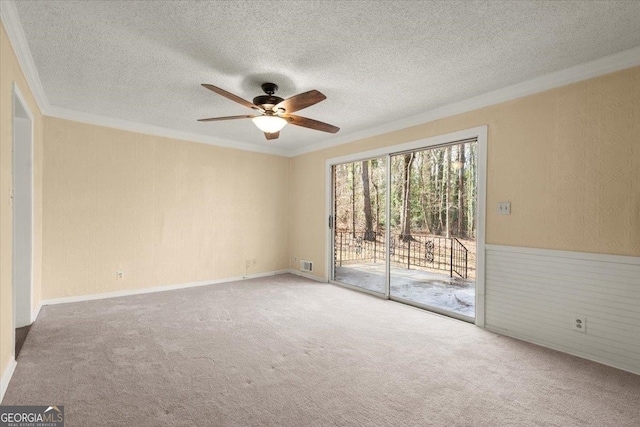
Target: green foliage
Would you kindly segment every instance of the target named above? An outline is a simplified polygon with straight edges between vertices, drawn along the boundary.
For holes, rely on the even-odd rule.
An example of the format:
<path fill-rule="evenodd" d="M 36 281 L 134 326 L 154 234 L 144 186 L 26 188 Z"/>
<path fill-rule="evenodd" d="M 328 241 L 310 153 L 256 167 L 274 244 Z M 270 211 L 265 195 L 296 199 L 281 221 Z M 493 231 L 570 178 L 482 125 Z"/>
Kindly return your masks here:
<path fill-rule="evenodd" d="M 477 203 L 477 162 L 477 143 L 466 143 L 461 145 L 449 145 L 416 152 L 410 169 L 410 197 L 409 201 L 411 233 L 448 235 L 474 238 L 476 230 L 475 222 Z M 364 231 L 364 195 L 362 177 L 362 161 L 334 166 L 336 226 L 338 230 L 353 231 L 354 223 L 356 231 Z M 386 179 L 386 162 L 384 158 L 368 160 L 368 172 L 370 194 L 369 201 L 371 208 L 374 232 L 381 233 L 387 225 L 385 215 Z M 404 154 L 391 157 L 390 206 L 391 210 L 390 225 L 393 230 L 400 226 L 403 206 Z"/>

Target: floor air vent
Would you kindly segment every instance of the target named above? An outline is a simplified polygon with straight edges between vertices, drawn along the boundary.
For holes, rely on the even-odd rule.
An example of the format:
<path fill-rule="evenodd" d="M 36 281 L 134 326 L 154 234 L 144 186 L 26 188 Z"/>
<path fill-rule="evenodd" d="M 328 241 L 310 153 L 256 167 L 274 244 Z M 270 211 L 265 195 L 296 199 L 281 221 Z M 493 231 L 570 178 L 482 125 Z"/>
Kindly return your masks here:
<path fill-rule="evenodd" d="M 300 263 L 300 268 L 302 271 L 306 271 L 311 272 L 313 267 L 313 263 L 310 261 L 301 260 Z"/>

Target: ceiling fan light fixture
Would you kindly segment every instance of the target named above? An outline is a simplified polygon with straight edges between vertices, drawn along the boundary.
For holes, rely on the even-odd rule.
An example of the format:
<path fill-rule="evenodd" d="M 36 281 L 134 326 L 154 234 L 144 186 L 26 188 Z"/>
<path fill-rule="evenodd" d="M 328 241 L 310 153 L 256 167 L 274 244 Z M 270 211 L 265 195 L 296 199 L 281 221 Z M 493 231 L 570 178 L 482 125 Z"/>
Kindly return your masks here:
<path fill-rule="evenodd" d="M 286 120 L 280 117 L 272 115 L 263 115 L 256 117 L 252 118 L 253 123 L 263 132 L 268 133 L 274 133 L 278 132 L 287 124 Z"/>

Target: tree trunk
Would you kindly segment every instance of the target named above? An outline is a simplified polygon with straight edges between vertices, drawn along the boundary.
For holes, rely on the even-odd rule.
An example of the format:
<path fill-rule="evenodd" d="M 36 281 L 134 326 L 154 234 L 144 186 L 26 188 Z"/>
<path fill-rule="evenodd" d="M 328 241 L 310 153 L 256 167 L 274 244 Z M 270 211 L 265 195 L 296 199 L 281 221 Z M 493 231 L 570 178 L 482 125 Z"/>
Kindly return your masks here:
<path fill-rule="evenodd" d="M 446 162 L 446 197 L 445 206 L 446 228 L 446 237 L 449 238 L 450 236 L 450 225 L 451 187 L 451 148 L 447 147 L 445 152 Z"/>
<path fill-rule="evenodd" d="M 469 145 L 469 182 L 472 184 L 468 185 L 467 194 L 468 194 L 467 201 L 468 208 L 467 211 L 467 235 L 476 238 L 476 223 L 475 219 L 477 214 L 476 213 L 477 199 L 476 201 L 477 193 L 477 166 L 476 162 L 477 158 L 477 152 L 476 150 L 477 146 L 475 143 Z"/>
<path fill-rule="evenodd" d="M 410 201 L 411 191 L 411 169 L 414 158 L 414 153 L 404 154 L 404 169 L 403 173 L 402 196 L 401 227 L 401 234 L 400 236 L 401 240 L 406 242 L 412 240 L 410 227 L 411 215 L 411 205 Z"/>
<path fill-rule="evenodd" d="M 465 203 L 464 204 L 465 193 L 464 189 L 465 183 L 465 178 L 464 174 L 465 168 L 465 144 L 461 144 L 459 147 L 458 158 L 458 166 L 459 164 L 458 173 L 458 236 L 462 237 L 466 237 L 466 226 Z"/>
<path fill-rule="evenodd" d="M 362 179 L 363 187 L 364 203 L 365 225 L 365 230 L 364 239 L 368 241 L 372 241 L 375 239 L 373 229 L 373 221 L 372 214 L 370 193 L 369 176 L 369 169 L 368 167 L 369 161 L 362 161 Z"/>
<path fill-rule="evenodd" d="M 424 166 L 427 155 L 424 151 L 420 157 L 419 156 L 420 162 L 419 175 L 420 179 L 419 184 L 421 188 L 420 195 L 420 206 L 422 211 L 423 221 L 423 225 L 422 223 L 423 230 L 430 234 L 431 232 L 431 219 L 430 219 L 427 207 L 428 205 L 427 199 L 427 195 L 430 190 L 430 188 L 425 179 L 425 166 Z"/>
<path fill-rule="evenodd" d="M 380 224 L 381 226 L 380 218 L 380 194 L 378 185 L 377 185 L 375 180 L 376 179 L 372 180 L 372 185 L 374 186 L 375 194 L 376 217 L 376 232 L 380 234 Z"/>
<path fill-rule="evenodd" d="M 352 189 L 352 223 L 352 235 L 354 239 L 356 236 L 356 225 L 355 198 L 355 163 L 352 163 L 352 169 L 351 173 L 352 181 L 351 185 Z"/>
<path fill-rule="evenodd" d="M 445 195 L 445 185 L 444 160 L 444 150 L 439 148 L 436 162 L 437 168 L 436 175 L 438 180 L 437 189 L 437 194 L 439 203 L 438 210 L 438 234 L 442 236 L 442 232 L 445 227 L 445 222 L 443 216 L 445 209 L 446 204 Z"/>

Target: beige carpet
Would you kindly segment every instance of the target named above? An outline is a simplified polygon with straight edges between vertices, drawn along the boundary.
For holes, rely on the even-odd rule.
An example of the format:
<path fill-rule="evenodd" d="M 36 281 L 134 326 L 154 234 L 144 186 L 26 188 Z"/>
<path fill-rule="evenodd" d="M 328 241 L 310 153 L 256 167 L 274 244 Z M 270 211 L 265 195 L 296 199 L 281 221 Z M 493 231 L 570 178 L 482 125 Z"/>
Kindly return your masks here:
<path fill-rule="evenodd" d="M 330 285 L 316 283 L 291 275 L 113 299 L 44 307 L 26 340 L 3 405 L 65 405 L 66 426 L 555 426 L 640 426 L 640 376 L 484 331 L 475 326 Z"/>

